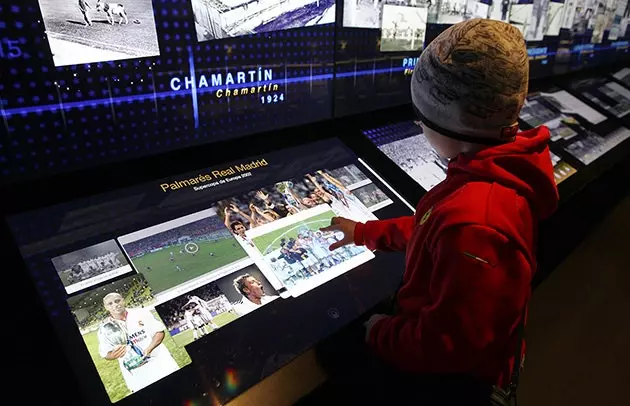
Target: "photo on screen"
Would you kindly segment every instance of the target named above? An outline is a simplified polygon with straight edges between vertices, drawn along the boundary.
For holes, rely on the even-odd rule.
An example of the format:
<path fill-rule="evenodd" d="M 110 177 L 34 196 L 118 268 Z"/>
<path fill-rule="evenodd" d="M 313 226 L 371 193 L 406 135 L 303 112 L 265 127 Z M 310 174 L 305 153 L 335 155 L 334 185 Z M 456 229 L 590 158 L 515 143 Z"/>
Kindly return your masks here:
<path fill-rule="evenodd" d="M 67 293 L 71 294 L 97 284 L 133 271 L 124 255 L 114 240 L 110 240 L 99 244 L 94 245 L 56 257 L 51 260 L 64 286 Z"/>
<path fill-rule="evenodd" d="M 540 41 L 544 38 L 547 15 L 547 9 L 549 4 L 549 0 L 519 0 L 511 6 L 510 17 L 509 22 L 520 30 L 527 41 Z"/>
<path fill-rule="evenodd" d="M 586 165 L 590 164 L 621 143 L 630 137 L 630 129 L 623 127 L 603 137 L 590 131 L 584 136 L 575 138 L 562 147 L 563 149 Z"/>
<path fill-rule="evenodd" d="M 231 272 L 246 259 L 247 255 L 217 215 L 214 209 L 208 209 L 119 237 L 119 242 L 127 254 L 136 270 L 144 275 L 160 303 L 171 298 L 176 297 L 222 274 Z"/>
<path fill-rule="evenodd" d="M 614 41 L 621 37 L 624 37 L 626 33 L 628 24 L 630 17 L 630 8 L 628 0 L 618 0 L 616 3 L 616 7 L 612 15 L 612 22 L 610 23 L 610 27 L 608 36 L 608 40 Z M 615 7 L 613 6 L 611 9 Z"/>
<path fill-rule="evenodd" d="M 546 22 L 544 30 L 544 36 L 559 36 L 562 25 L 565 7 L 565 0 L 550 0 L 548 4 Z"/>
<path fill-rule="evenodd" d="M 265 277 L 254 264 L 230 274 L 208 284 L 154 307 L 167 325 L 169 332 L 177 344 L 181 346 L 187 345 L 278 298 L 278 294 Z"/>
<path fill-rule="evenodd" d="M 344 237 L 342 233 L 322 232 L 321 228 L 329 226 L 332 218 L 338 215 L 327 205 L 323 204 L 267 225 L 247 231 L 246 235 L 254 245 L 254 249 L 250 250 L 257 265 L 265 272 L 270 272 L 274 279 L 279 281 L 293 296 L 298 296 L 372 259 L 375 255 L 364 247 L 349 245 L 330 251 L 328 246 Z"/>
<path fill-rule="evenodd" d="M 606 117 L 584 103 L 566 91 L 562 90 L 551 93 L 540 93 L 540 95 L 544 97 L 545 101 L 550 104 L 559 111 L 566 114 L 571 114 L 579 116 L 595 125 L 600 123 L 606 121 Z"/>
<path fill-rule="evenodd" d="M 375 185 L 375 184 L 371 183 L 353 190 L 352 193 L 371 211 L 376 211 L 392 203 L 391 199 L 381 190 Z"/>
<path fill-rule="evenodd" d="M 577 172 L 577 170 L 566 162 L 562 160 L 562 158 L 552 152 L 550 152 L 552 162 L 554 170 L 554 177 L 557 185 L 564 181 Z"/>
<path fill-rule="evenodd" d="M 574 34 L 585 34 L 588 29 L 593 29 L 595 21 L 595 15 L 597 8 L 597 0 L 574 0 L 572 5 L 571 2 L 567 3 L 570 7 L 567 11 L 567 18 L 566 23 L 571 25 L 566 27 L 571 29 Z"/>
<path fill-rule="evenodd" d="M 214 208 L 225 225 L 245 248 L 254 247 L 253 242 L 246 236 L 246 231 L 254 229 L 323 204 L 327 205 L 339 215 L 358 221 L 364 221 L 376 219 L 370 210 L 366 208 L 345 184 L 334 176 L 333 173 L 351 173 L 355 180 L 364 176 L 357 168 L 348 170 L 340 168 L 331 171 L 322 170 L 309 174 L 302 178 L 278 182 L 273 185 L 256 189 L 231 198 L 216 202 Z M 354 186 L 370 183 L 369 179 L 364 179 L 350 185 Z"/>
<path fill-rule="evenodd" d="M 49 0 L 38 0 L 46 30 L 46 34 L 55 66 L 63 66 L 156 56 L 160 54 L 153 10 L 152 0 L 129 0 L 118 2 L 110 2 L 102 0 L 69 0 L 65 1 Z"/>
<path fill-rule="evenodd" d="M 615 116 L 620 118 L 625 116 L 630 113 L 630 90 L 614 82 L 609 82 L 589 91 L 583 91 L 582 95 L 593 103 L 597 105 Z"/>
<path fill-rule="evenodd" d="M 188 365 L 191 361 L 186 351 L 175 343 L 167 332 L 160 318 L 152 307 L 154 300 L 149 284 L 141 275 L 136 275 L 116 281 L 68 299 L 69 305 L 87 348 L 111 401 L 116 402 L 135 392 L 140 390 Z"/>
<path fill-rule="evenodd" d="M 418 51 L 423 49 L 426 31 L 428 12 L 428 8 L 426 4 L 419 3 L 417 6 L 402 6 L 387 4 L 383 6 L 381 44 L 380 48 L 381 52 L 412 51 Z"/>
<path fill-rule="evenodd" d="M 430 144 L 422 132 L 422 129 L 418 127 L 417 134 L 412 136 L 389 143 L 381 145 L 378 148 L 389 158 L 427 191 L 431 189 L 446 178 L 446 172 L 448 165 L 447 161 L 441 158 Z"/>
<path fill-rule="evenodd" d="M 328 171 L 329 173 L 347 188 L 350 190 L 363 185 L 372 181 L 355 165 L 353 164 L 341 168 L 335 169 Z"/>
<path fill-rule="evenodd" d="M 171 300 L 156 306 L 156 310 L 164 321 L 170 334 L 179 346 L 184 346 L 203 337 L 241 317 L 250 313 L 279 297 L 275 290 L 256 266 L 251 265 Z"/>
<path fill-rule="evenodd" d="M 381 27 L 381 13 L 383 6 L 383 0 L 344 0 L 343 27 L 368 28 L 377 29 Z"/>
<path fill-rule="evenodd" d="M 605 0 L 596 2 L 595 15 L 592 24 L 592 30 L 591 43 L 598 44 L 602 43 L 604 35 L 604 31 L 610 27 L 614 18 L 617 0 Z"/>
<path fill-rule="evenodd" d="M 547 126 L 550 132 L 550 139 L 553 142 L 563 139 L 567 140 L 572 138 L 579 133 L 572 127 L 577 127 L 582 129 L 581 125 L 572 117 L 562 114 L 549 105 L 545 105 L 545 98 L 541 96 L 528 96 L 520 113 L 519 118 L 533 128 L 543 125 Z"/>
<path fill-rule="evenodd" d="M 310 26 L 333 23 L 335 22 L 335 0 L 191 0 L 198 42 L 207 41 L 273 31 L 278 31 Z"/>
<path fill-rule="evenodd" d="M 613 77 L 626 85 L 626 86 L 630 86 L 630 68 L 623 68 L 613 74 Z"/>
<path fill-rule="evenodd" d="M 509 22 L 510 10 L 511 10 L 512 2 L 511 0 L 490 0 L 490 6 L 488 18 L 491 19 L 505 22 Z"/>

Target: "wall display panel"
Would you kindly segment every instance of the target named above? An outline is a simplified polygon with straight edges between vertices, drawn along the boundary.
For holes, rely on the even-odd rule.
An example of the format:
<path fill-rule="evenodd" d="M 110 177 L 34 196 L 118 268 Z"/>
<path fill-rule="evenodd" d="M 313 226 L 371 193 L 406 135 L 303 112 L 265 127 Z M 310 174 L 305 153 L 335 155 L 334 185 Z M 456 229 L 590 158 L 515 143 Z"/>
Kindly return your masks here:
<path fill-rule="evenodd" d="M 19 214 L 8 219 L 14 238 L 47 312 L 89 404 L 150 404 L 181 404 L 211 398 L 222 405 L 393 293 L 401 274 L 381 271 L 397 259 L 378 256 L 363 247 L 348 246 L 332 251 L 327 248 L 342 236 L 337 233 L 320 231 L 337 215 L 360 221 L 410 214 L 413 208 L 338 140 L 333 139 L 239 160 Z"/>
<path fill-rule="evenodd" d="M 0 114 L 0 182 L 18 180 L 161 152 L 197 144 L 214 142 L 254 133 L 331 118 L 332 94 L 335 1 L 297 0 L 232 1 L 222 0 L 152 1 L 144 0 L 116 3 L 94 0 L 59 2 L 48 0 L 28 0 L 5 4 L 0 8 L 1 36 Z"/>

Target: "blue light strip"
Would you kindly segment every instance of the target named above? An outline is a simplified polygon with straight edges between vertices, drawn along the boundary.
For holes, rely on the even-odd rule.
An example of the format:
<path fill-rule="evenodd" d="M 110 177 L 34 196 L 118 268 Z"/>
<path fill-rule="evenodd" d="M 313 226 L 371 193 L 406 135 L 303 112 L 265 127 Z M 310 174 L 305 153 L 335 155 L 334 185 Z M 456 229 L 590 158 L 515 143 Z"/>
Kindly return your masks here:
<path fill-rule="evenodd" d="M 193 51 L 192 51 L 192 46 L 188 47 L 189 55 L 190 77 L 192 80 L 192 87 L 191 92 L 194 118 L 195 122 L 195 128 L 199 128 L 199 113 L 197 95 L 197 87 L 194 57 Z"/>
<path fill-rule="evenodd" d="M 157 99 L 164 99 L 174 97 L 191 95 L 193 102 L 193 106 L 195 117 L 195 125 L 198 126 L 198 109 L 197 102 L 199 94 L 212 93 L 225 88 L 224 86 L 217 86 L 205 87 L 201 89 L 196 88 L 196 79 L 194 65 L 194 59 L 191 52 L 190 61 L 191 77 L 193 79 L 193 89 L 185 89 L 177 91 L 167 91 L 155 93 L 127 96 L 122 96 L 104 99 L 97 99 L 86 101 L 68 102 L 63 104 L 66 111 L 74 109 L 81 109 L 114 103 L 130 103 L 138 101 Z M 357 71 L 325 74 L 284 79 L 274 80 L 265 83 L 268 84 L 276 84 L 280 85 L 316 81 L 332 80 L 335 78 L 344 78 L 357 76 L 364 76 L 378 74 L 388 74 L 406 71 L 405 67 L 394 67 L 392 68 L 372 69 Z M 3 115 L 5 119 L 15 115 L 40 114 L 46 112 L 57 112 L 60 108 L 58 104 L 48 105 L 26 107 L 20 108 L 4 109 Z M 591 52 L 619 49 L 618 47 L 609 46 L 605 47 L 594 47 Z M 238 85 L 230 86 L 231 90 L 243 88 L 252 87 L 252 84 L 242 84 Z M 584 52 L 583 50 L 571 48 L 570 53 L 580 53 Z M 558 52 L 549 52 L 545 54 L 548 57 L 556 55 Z M 536 56 L 542 56 L 542 54 Z"/>

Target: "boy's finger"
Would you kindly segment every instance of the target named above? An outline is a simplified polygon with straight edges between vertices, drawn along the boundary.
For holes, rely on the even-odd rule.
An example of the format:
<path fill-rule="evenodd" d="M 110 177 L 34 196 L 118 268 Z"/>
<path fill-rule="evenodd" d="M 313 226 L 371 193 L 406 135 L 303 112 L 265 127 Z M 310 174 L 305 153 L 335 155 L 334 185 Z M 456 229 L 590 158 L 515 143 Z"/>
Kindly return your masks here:
<path fill-rule="evenodd" d="M 329 250 L 332 251 L 333 251 L 341 247 L 346 244 L 345 241 L 342 240 L 334 243 L 329 246 Z"/>
<path fill-rule="evenodd" d="M 323 232 L 334 231 L 341 231 L 341 229 L 340 225 L 336 224 L 334 224 L 327 227 L 320 228 L 319 230 Z"/>

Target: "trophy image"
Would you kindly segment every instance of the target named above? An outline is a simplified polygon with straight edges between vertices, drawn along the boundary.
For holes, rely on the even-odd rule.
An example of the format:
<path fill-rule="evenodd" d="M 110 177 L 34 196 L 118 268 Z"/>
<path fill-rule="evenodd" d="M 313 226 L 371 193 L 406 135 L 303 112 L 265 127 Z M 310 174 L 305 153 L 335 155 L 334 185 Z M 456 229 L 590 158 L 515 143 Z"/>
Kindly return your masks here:
<path fill-rule="evenodd" d="M 125 368 L 129 371 L 131 371 L 143 365 L 149 361 L 144 356 L 143 352 L 139 347 L 129 340 L 128 334 L 126 328 L 123 324 L 113 320 L 109 320 L 101 325 L 101 332 L 104 339 L 112 348 L 121 345 L 127 345 L 127 350 L 122 361 Z"/>

